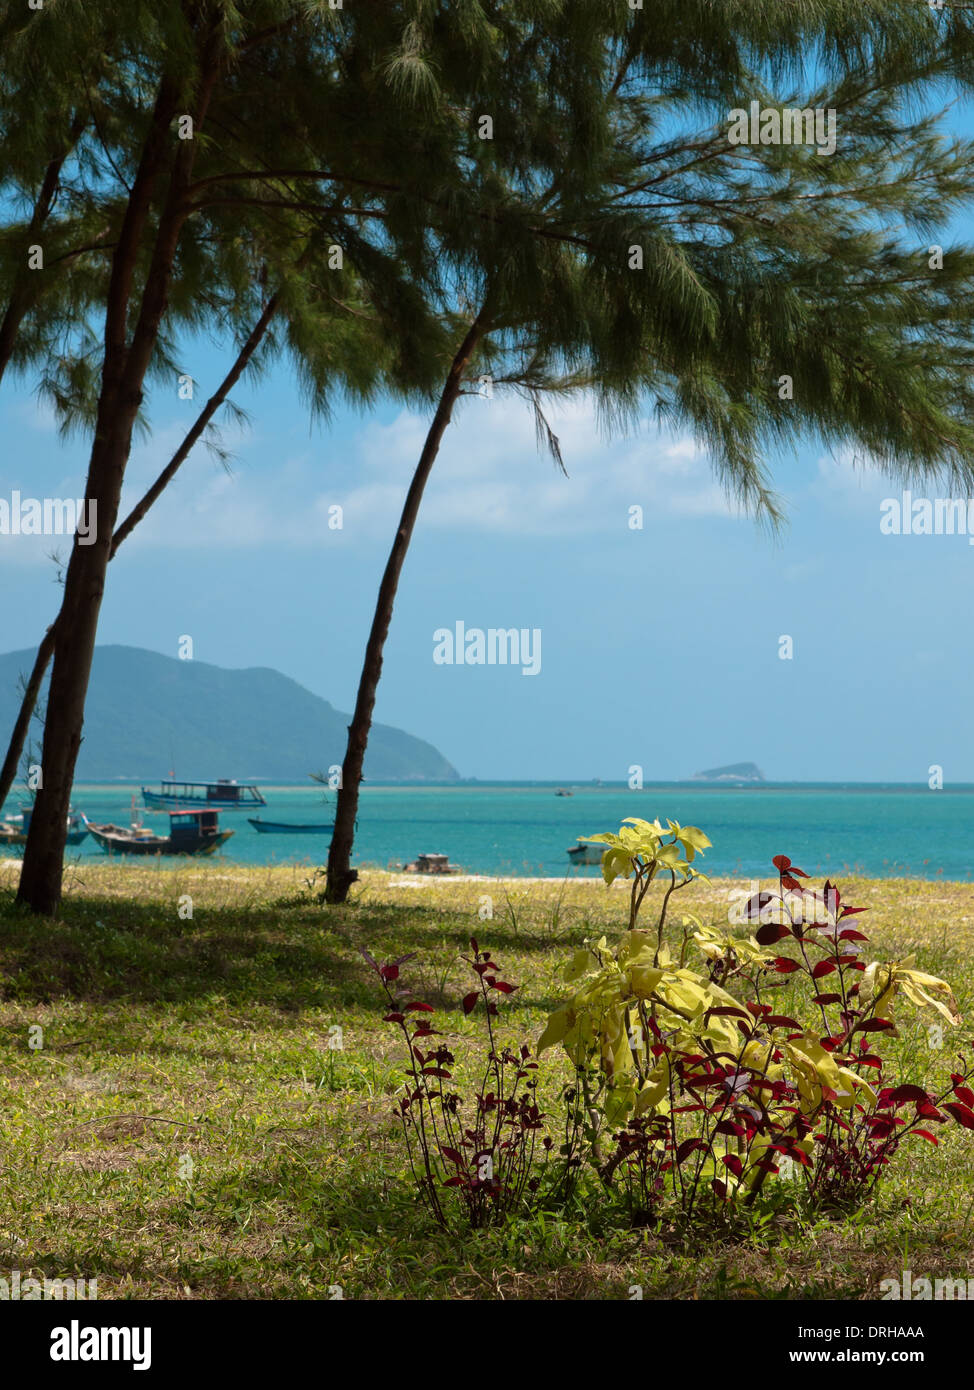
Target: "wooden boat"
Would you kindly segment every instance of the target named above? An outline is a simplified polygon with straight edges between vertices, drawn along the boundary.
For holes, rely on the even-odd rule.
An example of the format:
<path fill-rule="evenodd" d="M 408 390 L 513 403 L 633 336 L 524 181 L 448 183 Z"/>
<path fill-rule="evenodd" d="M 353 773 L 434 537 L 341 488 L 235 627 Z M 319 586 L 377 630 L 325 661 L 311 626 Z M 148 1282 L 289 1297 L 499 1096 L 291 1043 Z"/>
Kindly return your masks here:
<path fill-rule="evenodd" d="M 184 809 L 202 809 L 224 811 L 249 809 L 266 804 L 266 800 L 255 785 L 238 783 L 234 780 L 220 779 L 214 782 L 180 782 L 173 780 L 165 780 L 160 783 L 160 792 L 154 792 L 145 787 L 140 788 L 146 809 L 154 811 L 178 811 Z"/>
<path fill-rule="evenodd" d="M 334 830 L 334 823 L 303 824 L 264 822 L 258 817 L 248 818 L 249 822 L 260 834 L 313 834 L 317 835 L 329 833 Z"/>
<path fill-rule="evenodd" d="M 98 844 L 109 854 L 150 855 L 209 855 L 233 835 L 234 831 L 219 831 L 217 811 L 184 811 L 170 812 L 170 834 L 162 837 L 139 825 L 120 827 L 113 824 L 94 825 L 85 818 L 86 827 Z"/>
<path fill-rule="evenodd" d="M 570 859 L 574 864 L 600 864 L 606 847 L 600 843 L 595 844 L 584 842 L 568 848 L 567 852 Z"/>
<path fill-rule="evenodd" d="M 0 844 L 26 845 L 33 807 L 25 807 L 19 815 L 13 816 L 0 823 Z M 66 846 L 75 846 L 83 842 L 89 833 L 82 814 L 80 815 L 71 808 L 67 820 Z"/>
<path fill-rule="evenodd" d="M 443 854 L 419 854 L 415 862 L 405 865 L 404 872 L 431 874 L 459 874 L 462 870 L 457 866 L 450 865 L 448 856 Z"/>

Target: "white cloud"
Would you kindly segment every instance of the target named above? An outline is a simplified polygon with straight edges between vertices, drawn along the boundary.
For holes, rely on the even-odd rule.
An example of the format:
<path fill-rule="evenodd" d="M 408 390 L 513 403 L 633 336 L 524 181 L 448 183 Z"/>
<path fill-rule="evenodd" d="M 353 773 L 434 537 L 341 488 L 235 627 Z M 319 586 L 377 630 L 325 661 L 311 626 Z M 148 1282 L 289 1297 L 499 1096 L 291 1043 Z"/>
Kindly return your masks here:
<path fill-rule="evenodd" d="M 627 525 L 630 505 L 642 505 L 646 529 L 668 517 L 730 517 L 738 513 L 713 479 L 707 454 L 688 438 L 672 438 L 646 419 L 632 436 L 607 442 L 601 435 L 596 411 L 590 398 L 554 404 L 546 413 L 560 444 L 569 477 L 563 475 L 547 451 L 538 447 L 533 412 L 520 398 L 498 395 L 491 399 L 465 397 L 457 410 L 428 483 L 421 512 L 422 527 L 528 535 L 616 532 Z M 269 543 L 302 547 L 353 542 L 364 536 L 388 537 L 398 518 L 429 426 L 428 416 L 403 409 L 391 422 L 369 421 L 347 439 L 324 435 L 322 441 L 292 455 L 277 453 L 274 440 L 258 438 L 248 430 L 223 429 L 223 442 L 235 456 L 229 474 L 198 445 L 165 495 L 158 502 L 125 547 L 253 547 Z M 120 515 L 123 519 L 177 449 L 186 426 L 182 419 L 170 422 L 132 452 Z M 345 509 L 343 531 L 329 530 L 329 508 L 338 503 Z"/>
<path fill-rule="evenodd" d="M 627 520 L 629 505 L 642 504 L 647 519 L 671 516 L 728 516 L 737 513 L 712 478 L 707 455 L 690 439 L 670 439 L 644 420 L 635 436 L 608 442 L 602 438 L 592 401 L 563 402 L 545 413 L 560 445 L 568 477 L 563 476 L 546 449 L 538 447 L 533 414 L 525 402 L 513 397 L 467 400 L 445 440 L 427 488 L 421 515 L 426 526 L 533 534 L 614 530 Z M 363 471 L 396 479 L 395 483 L 371 481 L 352 488 L 344 500 L 347 524 L 388 526 L 394 520 L 425 437 L 427 421 L 404 410 L 389 426 L 367 426 L 356 441 Z"/>

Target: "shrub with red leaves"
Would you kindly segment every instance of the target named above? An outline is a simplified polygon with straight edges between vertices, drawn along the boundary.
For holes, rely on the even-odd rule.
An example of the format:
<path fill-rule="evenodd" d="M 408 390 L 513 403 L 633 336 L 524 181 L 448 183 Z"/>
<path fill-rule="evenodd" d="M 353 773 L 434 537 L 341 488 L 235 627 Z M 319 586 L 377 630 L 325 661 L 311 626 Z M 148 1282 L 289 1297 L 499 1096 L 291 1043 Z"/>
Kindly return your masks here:
<path fill-rule="evenodd" d="M 436 1222 L 449 1230 L 458 1220 L 476 1229 L 499 1221 L 550 1194 L 551 1184 L 542 1185 L 553 1143 L 536 1099 L 538 1065 L 528 1045 L 502 1046 L 494 1035 L 499 1001 L 510 996 L 518 987 L 503 979 L 499 964 L 471 938 L 471 956 L 465 957 L 478 983 L 462 1000 L 464 1015 L 480 1014 L 487 1034 L 488 1052 L 471 1107 L 454 1085 L 455 1054 L 447 1043 L 432 1041 L 442 1036 L 432 1025 L 433 1006 L 411 998 L 400 982 L 399 969 L 409 955 L 381 965 L 365 950 L 361 952 L 383 987 L 389 1008 L 384 1021 L 399 1027 L 409 1059 L 406 1088 L 395 1109 L 405 1137 L 411 1170 L 424 1203 Z M 562 1186 L 572 1158 L 559 1165 Z"/>

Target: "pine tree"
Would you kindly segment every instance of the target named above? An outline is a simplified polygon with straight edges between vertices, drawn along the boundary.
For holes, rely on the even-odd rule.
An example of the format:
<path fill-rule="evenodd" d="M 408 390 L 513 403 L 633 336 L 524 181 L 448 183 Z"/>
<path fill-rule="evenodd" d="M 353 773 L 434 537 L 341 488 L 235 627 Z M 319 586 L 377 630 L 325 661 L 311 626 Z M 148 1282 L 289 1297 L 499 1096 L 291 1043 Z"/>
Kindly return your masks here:
<path fill-rule="evenodd" d="M 108 124 L 92 119 L 58 170 L 59 191 L 69 211 L 64 219 L 44 217 L 45 242 L 57 248 L 54 266 L 88 257 L 94 270 L 54 276 L 25 303 L 16 271 L 7 281 L 8 302 L 17 321 L 12 360 L 24 371 L 39 360 L 45 367 L 42 382 L 67 426 L 88 424 L 93 435 L 86 494 L 98 517 L 94 544 L 74 545 L 65 575 L 62 608 L 51 630 L 53 660 L 42 760 L 42 776 L 24 858 L 19 897 L 36 911 L 52 913 L 58 904 L 66 818 L 105 575 L 112 550 L 122 482 L 147 382 L 172 370 L 178 329 L 208 322 L 233 329 L 262 301 L 265 281 L 273 284 L 282 331 L 271 346 L 293 352 L 315 408 L 324 410 L 337 388 L 367 400 L 381 381 L 397 390 L 417 390 L 432 367 L 439 322 L 417 287 L 424 270 L 409 274 L 411 239 L 418 262 L 427 257 L 418 221 L 401 235 L 383 230 L 370 244 L 356 229 L 373 211 L 351 207 L 343 189 L 317 176 L 310 193 L 269 193 L 263 145 L 286 151 L 294 112 L 285 75 L 298 63 L 323 93 L 330 84 L 350 89 L 335 53 L 341 45 L 354 52 L 356 33 L 334 35 L 335 13 L 326 4 L 260 3 L 238 9 L 214 0 L 210 3 L 157 5 L 137 33 L 115 34 L 107 22 L 100 37 L 107 51 L 99 100 L 113 112 Z M 55 60 L 33 68 L 35 100 L 43 103 L 45 78 L 57 89 L 63 69 Z M 33 16 L 22 22 L 13 46 L 36 53 L 41 43 Z M 333 263 L 334 249 L 355 254 L 360 267 Z M 32 177 L 43 179 L 53 156 L 33 160 Z M 243 226 L 238 218 L 241 186 L 249 209 Z M 96 316 L 104 320 L 100 344 L 91 325 Z"/>
<path fill-rule="evenodd" d="M 661 420 L 690 429 L 710 451 L 718 477 L 742 506 L 777 527 L 782 515 L 763 456 L 805 436 L 854 447 L 893 474 L 970 489 L 974 471 L 972 404 L 974 252 L 963 245 L 930 259 L 924 237 L 974 194 L 970 142 L 944 139 L 936 115 L 915 116 L 916 97 L 971 82 L 972 19 L 964 6 L 935 17 L 916 4 L 714 5 L 660 1 L 608 28 L 553 4 L 538 27 L 513 18 L 496 53 L 490 91 L 505 94 L 511 81 L 538 124 L 497 125 L 497 144 L 476 165 L 467 206 L 499 209 L 489 220 L 502 234 L 498 248 L 480 242 L 469 254 L 483 304 L 454 359 L 407 497 L 379 592 L 350 729 L 328 865 L 327 899 L 341 903 L 356 877 L 351 860 L 362 767 L 396 590 L 426 482 L 474 351 L 500 358 L 499 381 L 537 393 L 570 380 L 593 391 L 608 423 L 626 425 L 649 395 Z M 837 144 L 734 144 L 729 140 L 731 114 L 756 102 L 761 111 L 782 109 L 831 111 L 839 126 Z M 543 57 L 566 63 L 561 23 L 571 28 L 586 67 L 567 111 L 543 107 L 556 75 Z M 571 148 L 551 148 L 532 178 L 524 158 L 527 131 L 558 131 L 572 134 Z M 423 53 L 418 38 L 406 58 Z"/>

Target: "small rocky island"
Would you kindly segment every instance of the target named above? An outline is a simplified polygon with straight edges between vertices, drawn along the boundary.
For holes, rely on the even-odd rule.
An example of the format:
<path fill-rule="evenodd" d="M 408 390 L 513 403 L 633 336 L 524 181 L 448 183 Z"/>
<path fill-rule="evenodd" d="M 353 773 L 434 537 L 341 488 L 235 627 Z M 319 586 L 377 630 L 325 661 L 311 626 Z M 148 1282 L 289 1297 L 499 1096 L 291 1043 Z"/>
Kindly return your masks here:
<path fill-rule="evenodd" d="M 696 773 L 692 780 L 711 782 L 760 783 L 766 780 L 764 775 L 754 762 L 741 762 Z"/>

